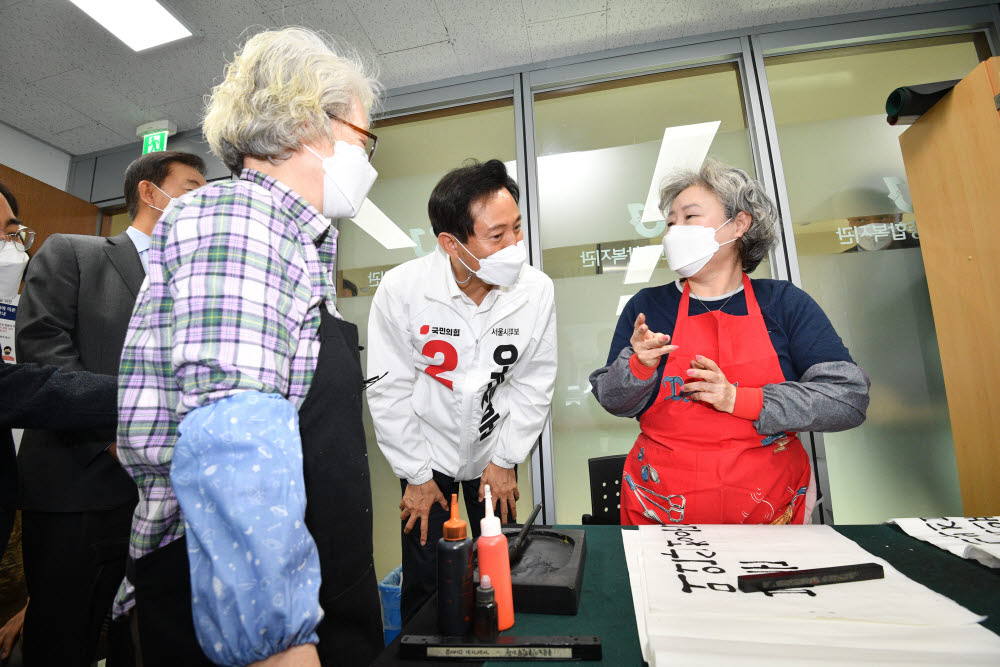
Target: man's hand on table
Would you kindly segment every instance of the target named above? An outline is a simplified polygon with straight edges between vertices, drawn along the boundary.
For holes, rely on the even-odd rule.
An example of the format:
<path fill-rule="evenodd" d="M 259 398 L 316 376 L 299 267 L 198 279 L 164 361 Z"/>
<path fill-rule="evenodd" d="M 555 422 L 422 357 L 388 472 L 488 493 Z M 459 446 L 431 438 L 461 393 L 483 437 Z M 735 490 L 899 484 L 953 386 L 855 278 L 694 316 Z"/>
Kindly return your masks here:
<path fill-rule="evenodd" d="M 17 641 L 23 641 L 23 631 L 25 614 L 27 605 L 8 620 L 0 629 L 0 659 L 6 660 L 9 656 L 14 646 Z"/>
<path fill-rule="evenodd" d="M 400 519 L 407 521 L 404 530 L 404 534 L 409 534 L 418 520 L 420 523 L 420 542 L 422 547 L 426 544 L 427 538 L 430 509 L 436 501 L 444 510 L 448 511 L 448 502 L 441 492 L 435 481 L 432 479 L 425 483 L 417 485 L 408 483 L 399 506 L 401 512 Z"/>
<path fill-rule="evenodd" d="M 517 519 L 516 501 L 520 498 L 514 469 L 503 468 L 491 462 L 486 467 L 481 477 L 481 482 L 478 497 L 481 503 L 485 498 L 485 485 L 490 484 L 492 498 L 494 502 L 494 513 L 496 513 L 496 503 L 499 502 L 501 522 L 508 523 L 508 513 L 512 521 Z"/>

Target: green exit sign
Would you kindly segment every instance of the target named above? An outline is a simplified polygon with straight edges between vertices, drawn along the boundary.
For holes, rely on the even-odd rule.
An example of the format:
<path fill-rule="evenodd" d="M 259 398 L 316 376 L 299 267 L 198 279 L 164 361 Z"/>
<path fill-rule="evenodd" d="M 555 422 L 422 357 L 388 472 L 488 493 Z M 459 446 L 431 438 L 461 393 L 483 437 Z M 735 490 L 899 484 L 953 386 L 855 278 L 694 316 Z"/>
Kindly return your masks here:
<path fill-rule="evenodd" d="M 143 147 L 142 154 L 144 155 L 153 152 L 166 151 L 168 131 L 162 131 L 156 133 L 145 135 L 143 138 Z"/>

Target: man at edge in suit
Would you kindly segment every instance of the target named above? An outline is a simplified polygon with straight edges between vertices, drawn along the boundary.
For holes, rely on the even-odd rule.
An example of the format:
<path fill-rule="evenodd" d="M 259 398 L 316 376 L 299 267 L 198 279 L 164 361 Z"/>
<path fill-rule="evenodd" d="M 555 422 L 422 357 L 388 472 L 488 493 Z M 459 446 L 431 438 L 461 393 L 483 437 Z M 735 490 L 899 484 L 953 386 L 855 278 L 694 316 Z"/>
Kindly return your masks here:
<path fill-rule="evenodd" d="M 118 587 L 124 577 L 132 513 L 138 498 L 135 484 L 115 460 L 114 429 L 65 432 L 26 430 L 18 456 L 24 563 L 30 601 L 26 615 L 23 647 L 26 664 L 84 666 L 96 659 L 97 643 Z M 198 156 L 176 152 L 154 152 L 138 158 L 126 169 L 124 190 L 131 226 L 116 237 L 53 234 L 36 253 L 27 272 L 16 320 L 16 346 L 20 360 L 117 376 L 121 352 L 135 300 L 145 277 L 150 238 L 159 217 L 171 200 L 204 185 L 205 162 Z M 127 623 L 114 623 L 110 629 L 107 667 L 133 664 L 130 632 Z"/>

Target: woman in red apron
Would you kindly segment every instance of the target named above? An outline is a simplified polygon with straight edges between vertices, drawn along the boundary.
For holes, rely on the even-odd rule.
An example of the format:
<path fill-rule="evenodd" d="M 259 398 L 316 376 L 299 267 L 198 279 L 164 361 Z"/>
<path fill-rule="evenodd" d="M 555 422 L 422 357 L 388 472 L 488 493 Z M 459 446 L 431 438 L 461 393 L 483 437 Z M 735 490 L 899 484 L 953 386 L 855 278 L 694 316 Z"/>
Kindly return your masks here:
<path fill-rule="evenodd" d="M 841 430 L 861 423 L 867 406 L 868 378 L 853 362 L 819 307 L 800 290 L 779 281 L 753 281 L 766 288 L 770 304 L 778 293 L 795 302 L 777 324 L 763 316 L 747 271 L 752 271 L 774 243 L 776 210 L 759 184 L 740 171 L 710 161 L 697 173 L 681 174 L 661 189 L 661 205 L 669 223 L 664 245 L 668 264 L 687 281 L 640 292 L 622 317 L 616 337 L 620 335 L 626 317 L 635 317 L 631 339 L 615 361 L 591 376 L 595 396 L 612 413 L 632 417 L 639 411 L 617 410 L 614 404 L 623 400 L 646 403 L 639 419 L 641 432 L 626 460 L 621 487 L 621 524 L 710 523 L 801 524 L 808 520 L 816 496 L 809 459 L 795 432 L 810 430 Z M 819 344 L 795 340 L 787 349 L 834 350 L 810 359 L 803 377 L 786 378 L 772 339 L 772 330 L 793 332 L 818 336 Z M 763 414 L 765 386 L 771 402 L 782 408 Z M 673 319 L 671 334 L 651 331 L 654 320 L 666 328 Z M 674 304 L 680 290 L 676 314 L 653 311 Z M 733 296 L 740 304 L 737 315 L 725 310 Z M 761 434 L 760 426 L 783 421 L 780 428 Z"/>
<path fill-rule="evenodd" d="M 689 317 L 690 284 L 685 286 L 672 339 L 676 349 L 668 355 L 657 398 L 640 419 L 641 432 L 626 462 L 623 478 L 621 511 L 623 524 L 662 523 L 803 523 L 806 505 L 804 496 L 811 482 L 809 459 L 794 432 L 765 446 L 751 421 L 717 408 L 699 395 L 721 375 L 723 380 L 748 389 L 785 381 L 746 274 L 742 278 L 749 314 L 735 317 L 716 310 Z M 672 498 L 669 505 L 661 496 Z"/>

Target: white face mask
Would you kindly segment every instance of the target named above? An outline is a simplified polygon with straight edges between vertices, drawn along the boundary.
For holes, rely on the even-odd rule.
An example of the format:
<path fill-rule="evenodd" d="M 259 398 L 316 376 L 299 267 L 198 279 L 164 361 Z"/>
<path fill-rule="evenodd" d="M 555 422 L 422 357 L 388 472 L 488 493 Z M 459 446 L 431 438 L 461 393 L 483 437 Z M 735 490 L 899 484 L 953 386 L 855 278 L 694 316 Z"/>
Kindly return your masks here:
<path fill-rule="evenodd" d="M 336 141 L 334 145 L 334 155 L 324 158 L 307 145 L 303 146 L 321 160 L 324 171 L 324 186 L 323 215 L 329 218 L 352 218 L 356 216 L 361 207 L 377 176 L 377 171 L 371 166 L 364 148 L 342 141 Z"/>
<path fill-rule="evenodd" d="M 663 238 L 662 242 L 669 267 L 683 277 L 687 278 L 694 275 L 703 268 L 719 249 L 723 245 L 734 242 L 736 238 L 719 245 L 715 238 L 715 233 L 734 219 L 732 217 L 717 228 L 704 227 L 699 225 L 673 225 Z"/>
<path fill-rule="evenodd" d="M 151 204 L 149 206 L 154 209 L 159 211 L 164 212 L 175 202 L 177 198 L 171 196 L 164 191 L 154 183 L 150 182 L 152 186 L 163 194 L 168 197 L 168 202 L 165 208 L 162 209 Z"/>
<path fill-rule="evenodd" d="M 527 257 L 523 240 L 513 245 L 508 246 L 482 259 L 477 258 L 481 267 L 478 271 L 474 271 L 462 260 L 460 254 L 458 258 L 465 268 L 488 284 L 504 287 L 510 287 L 516 283 Z M 471 255 L 471 251 L 456 238 L 451 237 Z"/>
<path fill-rule="evenodd" d="M 0 252 L 0 298 L 11 298 L 17 295 L 25 268 L 29 259 L 27 253 L 16 248 L 13 242 L 7 240 Z"/>

